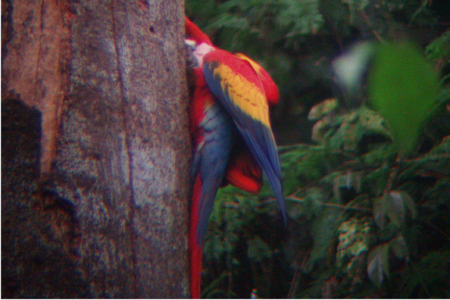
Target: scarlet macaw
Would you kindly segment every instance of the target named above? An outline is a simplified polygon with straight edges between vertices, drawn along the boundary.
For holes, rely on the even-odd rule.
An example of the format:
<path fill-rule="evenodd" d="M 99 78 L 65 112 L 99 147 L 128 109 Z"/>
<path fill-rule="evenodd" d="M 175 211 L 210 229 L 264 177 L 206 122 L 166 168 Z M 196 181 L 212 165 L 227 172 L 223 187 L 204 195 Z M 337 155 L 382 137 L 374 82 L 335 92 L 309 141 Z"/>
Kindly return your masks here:
<path fill-rule="evenodd" d="M 214 47 L 208 36 L 186 17 L 186 33 L 188 40 L 194 40 L 197 48 L 193 52 L 198 62 L 198 67 L 194 69 L 195 87 L 190 109 L 190 131 L 194 146 L 194 158 L 192 172 L 194 183 L 190 212 L 189 248 L 191 291 L 191 298 L 200 298 L 201 263 L 202 259 L 202 245 L 214 200 L 219 187 L 229 183 L 251 193 L 258 193 L 262 186 L 262 175 L 261 168 L 265 172 L 279 203 L 283 218 L 286 224 L 286 211 L 281 180 L 281 173 L 279 160 L 269 118 L 269 105 L 277 105 L 279 96 L 277 87 L 267 72 L 254 61 L 242 54 L 233 54 Z"/>

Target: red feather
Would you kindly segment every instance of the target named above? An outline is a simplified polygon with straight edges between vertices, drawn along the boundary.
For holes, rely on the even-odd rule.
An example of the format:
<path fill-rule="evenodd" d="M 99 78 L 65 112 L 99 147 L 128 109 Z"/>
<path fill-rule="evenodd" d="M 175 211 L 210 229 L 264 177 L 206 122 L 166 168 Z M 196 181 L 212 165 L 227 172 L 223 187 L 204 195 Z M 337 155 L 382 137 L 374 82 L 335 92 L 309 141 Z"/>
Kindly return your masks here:
<path fill-rule="evenodd" d="M 228 184 L 228 183 L 250 193 L 257 194 L 261 190 L 262 186 L 262 172 L 260 167 L 255 161 L 247 149 L 243 148 L 233 153 L 228 166 L 226 176 L 226 181 L 224 182 L 224 186 Z"/>
<path fill-rule="evenodd" d="M 213 45 L 209 37 L 205 34 L 191 21 L 186 17 L 185 18 L 185 25 L 186 35 L 191 39 L 195 40 L 198 44 L 205 43 L 212 46 Z"/>
<path fill-rule="evenodd" d="M 202 185 L 200 175 L 198 175 L 195 181 L 193 189 L 191 202 L 190 206 L 190 214 L 189 237 L 189 252 L 190 282 L 191 298 L 196 299 L 200 298 L 201 285 L 202 255 L 203 248 L 201 244 L 197 239 L 196 230 L 198 222 L 199 216 L 199 206 L 200 196 Z"/>

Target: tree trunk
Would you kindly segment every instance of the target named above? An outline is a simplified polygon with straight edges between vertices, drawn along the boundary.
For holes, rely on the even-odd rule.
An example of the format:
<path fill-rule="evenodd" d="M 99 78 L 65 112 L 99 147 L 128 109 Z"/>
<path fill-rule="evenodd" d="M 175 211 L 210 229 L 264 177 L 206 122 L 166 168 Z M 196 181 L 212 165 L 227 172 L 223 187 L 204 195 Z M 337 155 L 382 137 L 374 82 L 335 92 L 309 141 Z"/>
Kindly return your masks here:
<path fill-rule="evenodd" d="M 160 298 L 188 296 L 187 227 L 190 146 L 188 128 L 184 49 L 184 5 L 182 1 L 122 0 L 59 1 L 55 0 L 2 0 L 2 293 L 2 297 L 55 297 Z"/>

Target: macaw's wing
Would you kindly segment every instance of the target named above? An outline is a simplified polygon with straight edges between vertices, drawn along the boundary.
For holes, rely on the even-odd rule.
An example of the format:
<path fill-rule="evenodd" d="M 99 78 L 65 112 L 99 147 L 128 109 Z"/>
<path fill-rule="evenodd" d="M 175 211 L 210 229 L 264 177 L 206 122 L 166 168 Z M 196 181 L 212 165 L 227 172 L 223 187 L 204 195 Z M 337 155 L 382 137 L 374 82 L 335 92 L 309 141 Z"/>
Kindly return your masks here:
<path fill-rule="evenodd" d="M 191 222 L 191 228 L 196 228 L 196 239 L 198 244 L 202 245 L 206 231 L 209 218 L 217 192 L 223 181 L 231 152 L 233 146 L 232 141 L 234 126 L 230 118 L 219 104 L 213 101 L 208 101 L 203 103 L 204 113 L 199 124 L 194 157 L 193 167 L 191 175 L 195 181 L 201 184 L 199 196 L 193 198 L 193 203 L 191 203 L 191 213 L 199 214 Z"/>
<path fill-rule="evenodd" d="M 235 126 L 230 117 L 217 101 L 207 85 L 201 69 L 194 69 L 195 88 L 190 105 L 190 133 L 194 146 L 194 157 L 191 176 L 193 187 L 190 209 L 189 244 L 191 298 L 200 298 L 200 293 L 202 262 L 202 247 L 208 221 L 216 194 L 223 181 L 233 146 L 232 139 L 236 134 Z"/>
<path fill-rule="evenodd" d="M 264 89 L 260 79 L 254 69 L 249 62 L 223 50 L 218 49 L 205 55 L 203 69 L 205 78 L 208 86 L 232 118 L 253 156 L 266 174 L 279 203 L 284 220 L 286 223 L 286 209 L 283 194 L 280 165 L 274 137 L 270 125 L 268 104 Z"/>
<path fill-rule="evenodd" d="M 257 74 L 265 91 L 265 95 L 269 104 L 273 106 L 274 105 L 278 104 L 279 98 L 279 94 L 278 89 L 276 85 L 270 76 L 260 65 L 243 54 L 239 53 L 235 53 L 237 57 L 248 62 Z"/>

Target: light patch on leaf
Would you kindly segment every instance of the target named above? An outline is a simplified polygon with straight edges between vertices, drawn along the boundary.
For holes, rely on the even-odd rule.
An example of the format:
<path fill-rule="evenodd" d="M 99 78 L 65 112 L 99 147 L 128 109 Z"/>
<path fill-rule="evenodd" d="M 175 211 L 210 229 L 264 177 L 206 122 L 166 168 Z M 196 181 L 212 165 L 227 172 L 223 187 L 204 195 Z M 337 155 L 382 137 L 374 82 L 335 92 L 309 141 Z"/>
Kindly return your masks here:
<path fill-rule="evenodd" d="M 384 244 L 375 247 L 369 252 L 368 259 L 368 266 L 367 268 L 369 277 L 372 282 L 380 288 L 382 284 L 385 276 L 389 277 L 389 267 L 388 262 L 389 246 L 388 244 Z"/>
<path fill-rule="evenodd" d="M 309 113 L 308 118 L 310 120 L 316 120 L 320 119 L 335 110 L 338 106 L 338 102 L 335 98 L 331 98 L 331 99 L 324 100 L 324 101 L 312 107 Z"/>
<path fill-rule="evenodd" d="M 370 221 L 367 219 L 360 220 L 356 218 L 353 218 L 343 223 L 342 223 L 338 230 L 339 234 L 339 243 L 337 249 L 337 265 L 340 267 L 346 266 L 346 272 L 348 272 L 355 268 L 358 261 L 357 257 L 362 253 L 368 251 L 370 244 Z"/>
<path fill-rule="evenodd" d="M 401 193 L 395 192 L 394 191 L 384 195 L 383 200 L 384 202 L 385 200 L 386 208 L 386 212 L 390 220 L 399 227 L 404 223 L 405 217 L 405 207 L 403 203 L 403 200 L 400 194 Z"/>

